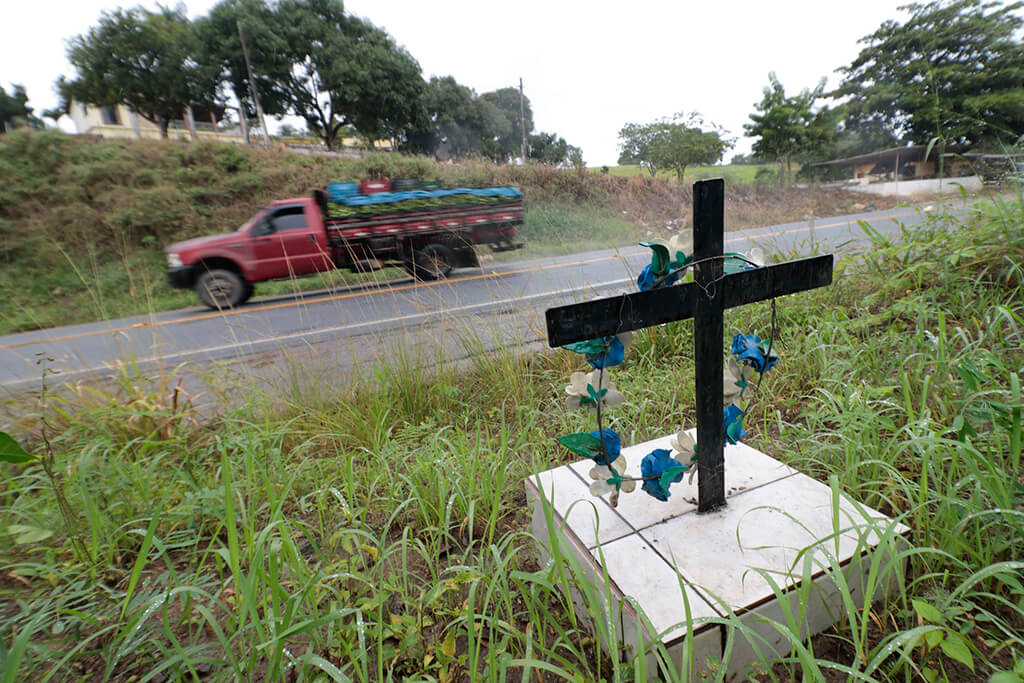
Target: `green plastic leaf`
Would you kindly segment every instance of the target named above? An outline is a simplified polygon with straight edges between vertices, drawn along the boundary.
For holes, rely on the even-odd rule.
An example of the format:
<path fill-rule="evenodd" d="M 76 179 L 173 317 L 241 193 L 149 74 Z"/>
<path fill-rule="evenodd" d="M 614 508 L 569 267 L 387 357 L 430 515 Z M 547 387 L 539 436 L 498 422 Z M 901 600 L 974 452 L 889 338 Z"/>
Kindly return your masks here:
<path fill-rule="evenodd" d="M 673 479 L 686 472 L 688 468 L 680 466 L 673 466 L 665 470 L 659 478 L 659 485 L 667 492 Z"/>
<path fill-rule="evenodd" d="M 670 270 L 676 270 L 682 267 L 691 260 L 683 251 L 675 251 L 675 258 L 669 262 L 668 266 Z"/>
<path fill-rule="evenodd" d="M 31 526 L 18 524 L 13 524 L 7 527 L 7 533 L 13 536 L 13 542 L 16 544 L 27 544 L 36 543 L 46 539 L 53 535 L 53 530 Z"/>
<path fill-rule="evenodd" d="M 742 423 L 738 420 L 728 425 L 726 431 L 730 443 L 736 443 L 741 441 L 740 434 L 742 430 Z"/>
<path fill-rule="evenodd" d="M 960 634 L 956 632 L 949 632 L 947 637 L 940 644 L 942 652 L 947 656 L 963 664 L 974 671 L 974 660 L 967 640 Z"/>
<path fill-rule="evenodd" d="M 665 274 L 668 270 L 670 258 L 668 249 L 665 245 L 655 242 L 646 241 L 639 243 L 643 246 L 650 248 L 652 251 L 652 259 L 651 263 L 654 274 L 659 276 Z"/>
<path fill-rule="evenodd" d="M 556 438 L 556 441 L 571 451 L 577 454 L 590 459 L 597 459 L 602 455 L 600 438 L 588 433 L 575 433 Z"/>
<path fill-rule="evenodd" d="M 602 339 L 595 339 L 566 345 L 565 344 L 562 348 L 578 353 L 585 354 L 595 354 L 605 352 L 608 348 L 608 344 Z"/>
<path fill-rule="evenodd" d="M 35 460 L 35 457 L 27 452 L 9 435 L 6 432 L 0 431 L 0 462 L 5 462 L 19 464 L 23 464 Z"/>
<path fill-rule="evenodd" d="M 941 624 L 944 620 L 939 610 L 929 603 L 919 599 L 915 599 L 911 602 L 915 611 L 924 621 L 932 623 Z"/>

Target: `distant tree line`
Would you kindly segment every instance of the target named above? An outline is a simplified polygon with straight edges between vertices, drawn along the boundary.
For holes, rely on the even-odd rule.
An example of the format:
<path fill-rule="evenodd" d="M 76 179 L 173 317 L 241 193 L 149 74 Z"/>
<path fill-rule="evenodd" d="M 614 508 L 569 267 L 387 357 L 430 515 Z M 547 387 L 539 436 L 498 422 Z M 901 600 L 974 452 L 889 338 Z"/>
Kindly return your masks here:
<path fill-rule="evenodd" d="M 25 126 L 36 128 L 41 128 L 43 124 L 41 120 L 33 114 L 33 108 L 28 105 L 28 98 L 23 85 L 12 85 L 12 91 L 9 95 L 4 88 L 0 86 L 0 134 L 16 127 Z"/>
<path fill-rule="evenodd" d="M 389 140 L 399 149 L 456 158 L 479 156 L 505 162 L 520 155 L 524 127 L 529 143 L 528 158 L 554 164 L 568 163 L 578 151 L 554 133 L 534 132 L 532 109 L 526 99 L 522 118 L 519 89 L 509 87 L 479 95 L 450 76 L 424 81 L 419 63 L 384 30 L 345 12 L 341 0 L 222 0 L 205 16 L 191 22 L 181 9 L 120 9 L 102 14 L 97 25 L 70 41 L 67 55 L 76 73 L 58 80 L 57 86 L 65 105 L 73 99 L 98 106 L 123 105 L 158 126 L 166 138 L 169 125 L 189 106 L 229 106 L 251 121 L 259 108 L 270 117 L 296 116 L 331 150 L 343 135 L 355 135 L 367 141 Z M 244 59 L 247 48 L 251 75 Z"/>
<path fill-rule="evenodd" d="M 911 16 L 902 24 L 891 19 L 860 41 L 864 47 L 850 65 L 838 69 L 843 77 L 837 88 L 826 93 L 824 78 L 813 88 L 789 95 L 774 73 L 769 73 L 769 82 L 744 128 L 747 136 L 755 139 L 751 154 L 736 160 L 741 163 L 778 162 L 780 183 L 793 182 L 793 161 L 807 166 L 818 161 L 859 155 L 907 144 L 933 144 L 938 151 L 951 144 L 998 152 L 1021 149 L 1024 144 L 1024 48 L 1021 37 L 1023 2 L 1004 3 L 987 0 L 942 0 L 926 3 L 912 3 L 904 8 Z M 666 126 L 681 124 L 662 121 L 649 124 L 627 124 L 619 132 L 621 154 L 619 164 L 644 164 L 654 173 L 665 167 Z M 720 157 L 713 145 L 702 158 L 696 128 L 690 127 L 688 135 L 678 134 L 672 144 L 682 159 L 689 149 L 691 163 L 715 163 Z M 837 101 L 834 106 L 818 105 L 823 98 Z"/>

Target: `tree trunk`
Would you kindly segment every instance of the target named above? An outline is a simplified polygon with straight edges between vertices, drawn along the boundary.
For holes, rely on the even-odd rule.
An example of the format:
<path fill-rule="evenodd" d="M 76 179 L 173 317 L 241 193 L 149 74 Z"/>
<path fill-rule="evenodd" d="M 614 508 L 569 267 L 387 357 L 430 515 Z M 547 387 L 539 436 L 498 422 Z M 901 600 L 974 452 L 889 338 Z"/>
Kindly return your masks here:
<path fill-rule="evenodd" d="M 169 135 L 168 136 L 169 123 L 170 123 L 169 119 L 161 115 L 158 119 L 158 124 L 160 128 L 161 135 L 161 139 L 168 139 Z"/>
<path fill-rule="evenodd" d="M 779 181 L 778 183 L 780 187 L 785 186 L 785 170 L 784 157 L 778 159 L 779 167 Z"/>
<path fill-rule="evenodd" d="M 791 155 L 787 155 L 786 159 L 787 171 L 787 186 L 792 185 Z"/>

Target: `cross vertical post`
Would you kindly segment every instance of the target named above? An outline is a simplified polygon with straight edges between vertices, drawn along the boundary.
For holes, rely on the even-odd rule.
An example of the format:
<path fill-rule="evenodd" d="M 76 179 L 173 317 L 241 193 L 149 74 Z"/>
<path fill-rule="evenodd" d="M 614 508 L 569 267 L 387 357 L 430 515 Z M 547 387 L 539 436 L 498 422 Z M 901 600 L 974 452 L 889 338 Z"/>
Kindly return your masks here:
<path fill-rule="evenodd" d="M 695 281 L 705 294 L 697 299 L 696 315 L 694 321 L 698 462 L 698 512 L 707 512 L 725 504 L 724 463 L 723 370 L 722 344 L 724 329 L 723 287 L 719 286 L 723 276 L 724 228 L 724 183 L 721 178 L 694 183 L 693 192 L 694 259 L 698 264 L 695 270 Z"/>

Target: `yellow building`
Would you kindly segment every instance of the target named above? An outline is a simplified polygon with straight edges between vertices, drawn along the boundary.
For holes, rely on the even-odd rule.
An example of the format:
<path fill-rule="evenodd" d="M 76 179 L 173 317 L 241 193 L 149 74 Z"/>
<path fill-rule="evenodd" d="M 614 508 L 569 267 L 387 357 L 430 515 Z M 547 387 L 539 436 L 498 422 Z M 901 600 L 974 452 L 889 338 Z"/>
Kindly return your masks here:
<path fill-rule="evenodd" d="M 131 111 L 124 104 L 113 107 L 99 107 L 72 100 L 68 107 L 68 113 L 80 134 L 96 135 L 106 138 L 135 139 L 160 139 L 161 135 L 159 126 Z M 191 118 L 184 112 L 182 118 L 169 122 L 168 139 L 184 140 L 197 139 L 222 142 L 245 143 L 239 130 L 224 131 L 220 129 L 221 123 L 216 112 L 194 109 Z"/>

